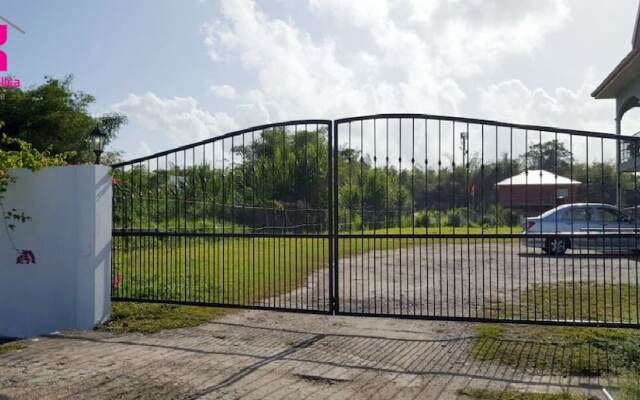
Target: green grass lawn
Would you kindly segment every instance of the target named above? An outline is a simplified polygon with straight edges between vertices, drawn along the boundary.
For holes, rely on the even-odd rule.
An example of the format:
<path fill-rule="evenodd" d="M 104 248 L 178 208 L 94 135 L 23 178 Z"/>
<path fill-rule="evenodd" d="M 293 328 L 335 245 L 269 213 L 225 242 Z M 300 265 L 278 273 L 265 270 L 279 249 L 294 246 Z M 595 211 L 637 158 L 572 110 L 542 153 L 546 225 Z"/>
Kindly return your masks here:
<path fill-rule="evenodd" d="M 638 307 L 639 302 L 637 286 L 631 284 L 602 284 L 579 282 L 564 282 L 551 285 L 536 285 L 527 291 L 528 301 L 520 302 L 527 305 L 524 311 L 530 315 L 538 314 L 547 319 L 604 321 L 605 322 L 638 322 Z"/>
<path fill-rule="evenodd" d="M 224 241 L 210 238 L 156 238 L 135 238 L 130 241 L 128 252 L 125 238 L 115 237 L 114 242 L 116 250 L 113 254 L 115 276 L 122 279 L 114 290 L 115 297 L 231 304 L 256 304 L 259 300 L 294 290 L 313 271 L 328 264 L 327 240 L 319 238 L 294 239 L 274 238 L 225 238 Z"/>
<path fill-rule="evenodd" d="M 615 374 L 630 367 L 640 367 L 640 333 L 634 330 L 616 329 L 564 327 L 495 325 L 483 325 L 478 328 L 478 333 L 471 350 L 474 359 L 481 361 L 488 361 L 545 374 L 566 375 L 596 376 L 608 374 Z"/>
<path fill-rule="evenodd" d="M 544 375 L 618 376 L 619 396 L 623 399 L 640 399 L 640 331 L 632 329 L 619 329 L 505 325 L 480 325 L 471 349 L 472 356 L 475 360 L 500 364 Z M 502 304 L 501 309 L 507 311 L 507 318 L 514 317 L 530 318 L 564 320 L 582 320 L 618 322 L 637 322 L 638 308 L 638 292 L 635 285 L 625 284 L 596 285 L 582 282 L 536 285 L 524 293 L 516 304 Z"/>
<path fill-rule="evenodd" d="M 0 342 L 0 355 L 19 350 L 24 349 L 28 346 L 23 342 L 21 341 L 11 341 L 4 343 Z"/>
<path fill-rule="evenodd" d="M 640 371 L 640 330 L 567 327 L 545 327 L 485 325 L 479 328 L 479 335 L 474 344 L 473 353 L 476 359 L 486 361 L 496 361 L 513 366 L 544 369 L 553 368 L 564 373 L 583 375 L 599 375 L 605 373 L 615 373 L 631 364 Z M 579 321 L 638 322 L 638 291 L 635 285 L 623 284 L 596 285 L 583 282 L 563 282 L 550 285 L 535 285 L 521 295 L 516 304 L 502 304 L 501 308 L 508 318 L 538 319 Z M 526 351 L 537 346 L 539 351 Z"/>
<path fill-rule="evenodd" d="M 565 282 L 538 284 L 532 285 L 512 300 L 504 301 L 492 300 L 488 306 L 496 314 L 500 313 L 506 319 L 556 320 L 625 323 L 637 323 L 640 319 L 640 292 L 635 284 L 617 284 L 609 283 L 605 286 L 601 281 L 597 284 L 578 281 L 574 282 Z"/>
<path fill-rule="evenodd" d="M 618 398 L 627 399 L 640 399 L 640 331 L 629 329 L 617 329 L 537 326 L 489 325 L 479 326 L 471 350 L 472 357 L 477 361 L 490 362 L 544 375 L 600 376 L 604 375 L 618 377 Z"/>

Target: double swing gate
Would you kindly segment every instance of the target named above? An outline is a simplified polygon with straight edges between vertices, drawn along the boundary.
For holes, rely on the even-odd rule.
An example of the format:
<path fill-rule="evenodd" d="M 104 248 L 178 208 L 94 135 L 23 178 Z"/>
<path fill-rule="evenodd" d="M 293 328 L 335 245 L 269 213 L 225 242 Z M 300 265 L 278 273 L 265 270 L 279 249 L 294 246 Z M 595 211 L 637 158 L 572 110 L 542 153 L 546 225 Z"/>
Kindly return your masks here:
<path fill-rule="evenodd" d="M 307 120 L 257 126 L 141 158 L 113 165 L 112 298 L 123 300 L 336 314 L 451 320 L 469 320 L 574 325 L 640 326 L 638 206 L 640 202 L 637 176 L 640 138 L 636 137 L 460 118 L 411 114 L 389 114 L 335 120 Z"/>

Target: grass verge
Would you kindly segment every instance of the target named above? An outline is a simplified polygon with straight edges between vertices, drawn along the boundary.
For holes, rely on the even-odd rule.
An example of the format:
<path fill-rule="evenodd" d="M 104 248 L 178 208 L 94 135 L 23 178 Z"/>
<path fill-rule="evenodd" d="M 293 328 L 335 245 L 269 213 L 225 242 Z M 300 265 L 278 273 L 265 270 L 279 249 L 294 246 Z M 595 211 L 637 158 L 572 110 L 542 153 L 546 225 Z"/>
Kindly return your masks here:
<path fill-rule="evenodd" d="M 4 343 L 0 342 L 0 355 L 19 350 L 24 349 L 28 346 L 23 342 L 21 341 L 11 341 Z"/>
<path fill-rule="evenodd" d="M 135 332 L 147 334 L 154 333 L 167 329 L 174 329 L 192 327 L 200 325 L 222 315 L 227 311 L 217 308 L 186 306 L 162 304 L 123 302 L 114 302 L 112 305 L 110 320 L 97 328 L 98 330 L 119 333 Z"/>
<path fill-rule="evenodd" d="M 620 394 L 616 393 L 616 398 L 619 398 L 621 400 L 635 400 L 640 399 L 640 372 L 627 372 L 623 373 L 619 380 L 619 388 Z"/>
<path fill-rule="evenodd" d="M 479 361 L 493 362 L 541 374 L 564 375 L 597 376 L 608 374 L 618 374 L 624 371 L 640 371 L 640 332 L 628 329 L 581 328 L 530 326 L 504 326 L 486 325 L 478 328 L 478 334 L 472 346 L 472 356 Z"/>
<path fill-rule="evenodd" d="M 458 391 L 459 394 L 468 398 L 476 400 L 590 400 L 590 398 L 584 395 L 566 392 L 556 393 L 536 393 L 526 392 L 506 391 L 502 391 L 486 389 L 472 389 L 463 389 Z"/>
<path fill-rule="evenodd" d="M 628 329 L 495 325 L 485 325 L 478 328 L 478 334 L 472 346 L 472 355 L 476 360 L 496 363 L 544 375 L 567 375 L 590 376 L 610 375 L 619 377 L 619 393 L 616 398 L 640 400 L 640 331 Z M 582 282 L 565 282 L 549 285 L 536 285 L 525 292 L 517 304 L 504 304 L 503 308 L 511 317 L 531 319 L 609 321 L 636 322 L 638 318 L 638 291 L 636 285 L 624 284 L 597 285 Z"/>
<path fill-rule="evenodd" d="M 640 332 L 636 330 L 592 328 L 495 325 L 486 325 L 478 328 L 478 335 L 472 348 L 473 355 L 477 360 L 495 362 L 542 373 L 591 376 L 640 372 Z M 636 322 L 638 317 L 638 287 L 630 284 L 600 284 L 581 282 L 563 282 L 553 284 L 535 285 L 523 292 L 514 304 L 507 303 L 500 305 L 507 318 L 546 320 L 572 320 L 622 322 Z"/>
<path fill-rule="evenodd" d="M 519 313 L 543 319 L 562 320 L 584 320 L 610 322 L 623 322 L 628 323 L 637 321 L 639 317 L 638 305 L 640 301 L 638 297 L 639 290 L 634 284 L 590 283 L 578 281 L 549 284 L 536 284 L 527 291 L 519 303 L 523 306 Z"/>

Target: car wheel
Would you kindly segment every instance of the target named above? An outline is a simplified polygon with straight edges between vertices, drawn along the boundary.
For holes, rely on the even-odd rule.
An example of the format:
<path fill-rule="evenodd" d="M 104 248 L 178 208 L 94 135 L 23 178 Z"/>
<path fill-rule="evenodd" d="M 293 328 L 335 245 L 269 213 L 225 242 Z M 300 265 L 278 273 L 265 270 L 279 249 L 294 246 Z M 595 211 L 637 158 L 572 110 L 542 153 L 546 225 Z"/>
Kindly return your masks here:
<path fill-rule="evenodd" d="M 548 254 L 556 256 L 560 256 L 564 254 L 567 250 L 568 244 L 566 240 L 561 238 L 550 238 L 546 240 L 545 249 Z"/>

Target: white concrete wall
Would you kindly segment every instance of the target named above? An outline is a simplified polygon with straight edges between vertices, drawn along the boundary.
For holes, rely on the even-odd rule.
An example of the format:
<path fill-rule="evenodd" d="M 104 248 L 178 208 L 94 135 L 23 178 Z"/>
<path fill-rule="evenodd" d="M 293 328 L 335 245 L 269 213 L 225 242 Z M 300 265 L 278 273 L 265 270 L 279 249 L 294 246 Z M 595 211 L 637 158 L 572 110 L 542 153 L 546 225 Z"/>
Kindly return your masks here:
<path fill-rule="evenodd" d="M 0 336 L 13 337 L 28 337 L 69 329 L 89 329 L 108 318 L 110 307 L 110 267 L 112 187 L 109 167 L 101 166 L 70 166 L 49 168 L 34 172 L 22 169 L 11 171 L 17 180 L 6 193 L 4 202 L 5 210 L 16 208 L 32 218 L 25 223 L 18 223 L 12 235 L 16 246 L 19 250 L 32 250 L 37 264 L 16 264 L 17 253 L 12 247 L 4 228 L 0 223 Z"/>

